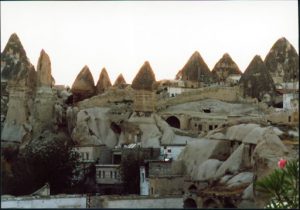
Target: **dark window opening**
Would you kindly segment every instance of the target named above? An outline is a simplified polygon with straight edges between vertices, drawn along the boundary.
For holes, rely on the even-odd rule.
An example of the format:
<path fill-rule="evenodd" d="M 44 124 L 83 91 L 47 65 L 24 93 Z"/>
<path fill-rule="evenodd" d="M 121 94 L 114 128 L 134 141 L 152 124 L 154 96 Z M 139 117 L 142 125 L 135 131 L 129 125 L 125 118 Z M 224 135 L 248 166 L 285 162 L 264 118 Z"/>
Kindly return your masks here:
<path fill-rule="evenodd" d="M 288 122 L 291 122 L 291 116 L 288 116 Z"/>
<path fill-rule="evenodd" d="M 116 153 L 113 157 L 113 164 L 120 164 L 121 162 L 121 155 L 117 154 Z"/>
<path fill-rule="evenodd" d="M 198 126 L 198 130 L 201 131 L 202 131 L 202 125 L 200 123 Z"/>
<path fill-rule="evenodd" d="M 211 125 L 209 125 L 209 130 L 213 130 L 213 126 Z"/>
<path fill-rule="evenodd" d="M 197 193 L 197 187 L 195 185 L 191 185 L 188 189 L 190 193 Z"/>
<path fill-rule="evenodd" d="M 203 112 L 206 113 L 211 113 L 211 109 L 203 109 Z"/>
<path fill-rule="evenodd" d="M 113 121 L 110 126 L 110 127 L 115 133 L 120 134 L 121 132 L 121 127 L 115 123 Z"/>
<path fill-rule="evenodd" d="M 184 208 L 197 208 L 197 205 L 194 199 L 189 198 L 185 200 L 184 203 Z"/>
<path fill-rule="evenodd" d="M 166 122 L 172 127 L 178 128 L 179 130 L 180 126 L 180 122 L 178 118 L 174 116 L 170 116 L 172 117 L 167 118 Z"/>

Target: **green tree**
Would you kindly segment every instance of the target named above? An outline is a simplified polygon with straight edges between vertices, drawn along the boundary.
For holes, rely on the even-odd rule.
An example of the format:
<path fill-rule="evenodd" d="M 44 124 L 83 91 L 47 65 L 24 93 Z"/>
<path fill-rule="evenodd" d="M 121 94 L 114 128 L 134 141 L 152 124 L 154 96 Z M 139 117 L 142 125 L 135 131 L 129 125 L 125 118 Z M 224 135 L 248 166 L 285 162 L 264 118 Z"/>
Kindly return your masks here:
<path fill-rule="evenodd" d="M 286 208 L 299 209 L 299 160 L 288 161 L 288 162 L 285 168 L 281 169 L 275 169 L 273 173 L 255 182 L 255 186 L 257 191 L 263 192 L 267 194 L 270 199 L 266 207 L 267 208 Z"/>
<path fill-rule="evenodd" d="M 62 133 L 55 134 L 48 132 L 29 143 L 25 148 L 20 151 L 16 160 L 12 164 L 13 181 L 11 179 L 10 194 L 17 195 L 24 195 L 32 193 L 41 187 L 47 182 L 50 184 L 51 194 L 64 193 L 67 188 L 71 187 L 73 183 L 73 179 L 78 162 L 79 155 L 73 150 L 72 142 L 66 134 Z"/>

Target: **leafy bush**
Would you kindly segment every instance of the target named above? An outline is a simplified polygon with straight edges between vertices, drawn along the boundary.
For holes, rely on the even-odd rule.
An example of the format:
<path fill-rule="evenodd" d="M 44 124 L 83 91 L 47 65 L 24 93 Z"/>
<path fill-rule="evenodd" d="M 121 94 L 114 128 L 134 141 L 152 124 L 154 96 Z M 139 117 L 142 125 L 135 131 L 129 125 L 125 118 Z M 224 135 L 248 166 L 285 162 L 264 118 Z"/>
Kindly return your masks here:
<path fill-rule="evenodd" d="M 6 183 L 6 187 L 2 189 L 2 194 L 23 195 L 31 194 L 32 193 L 41 187 L 46 183 L 50 183 L 51 194 L 63 193 L 74 183 L 72 183 L 79 156 L 78 153 L 74 152 L 71 142 L 67 135 L 61 134 L 46 133 L 46 134 L 37 139 L 36 139 L 31 142 L 23 149 L 19 153 L 16 159 L 11 163 L 12 177 L 2 181 Z"/>
<path fill-rule="evenodd" d="M 257 192 L 258 191 L 265 193 L 269 195 L 270 199 L 266 207 L 267 208 L 286 208 L 299 209 L 299 160 L 288 161 L 285 167 L 283 165 L 282 169 L 275 169 L 274 172 L 258 181 L 255 184 Z"/>

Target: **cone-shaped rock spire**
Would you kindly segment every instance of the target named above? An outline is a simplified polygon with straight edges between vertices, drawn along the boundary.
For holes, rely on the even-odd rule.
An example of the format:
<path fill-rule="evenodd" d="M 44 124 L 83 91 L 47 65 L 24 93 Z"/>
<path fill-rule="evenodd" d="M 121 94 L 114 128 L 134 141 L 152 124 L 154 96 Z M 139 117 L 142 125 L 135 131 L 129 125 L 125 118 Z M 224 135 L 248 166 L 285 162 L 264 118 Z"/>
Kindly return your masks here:
<path fill-rule="evenodd" d="M 277 83 L 299 81 L 299 56 L 294 48 L 287 39 L 283 37 L 276 41 L 275 43 L 270 50 L 266 57 L 264 62 L 266 66 L 270 72 L 275 83 Z"/>
<path fill-rule="evenodd" d="M 113 86 L 122 88 L 123 87 L 126 85 L 126 82 L 122 74 L 119 74 L 116 80 L 115 81 Z"/>
<path fill-rule="evenodd" d="M 1 80 L 8 80 L 9 83 L 15 86 L 23 86 L 25 85 L 29 87 L 34 88 L 36 84 L 36 72 L 33 65 L 30 62 L 23 47 L 19 38 L 15 32 L 10 37 L 1 55 Z"/>
<path fill-rule="evenodd" d="M 150 92 L 153 88 L 154 83 L 156 82 L 155 75 L 148 61 L 146 61 L 140 69 L 139 71 L 133 80 L 132 85 L 131 85 L 133 89 L 140 90 L 150 90 Z"/>
<path fill-rule="evenodd" d="M 109 76 L 105 68 L 103 68 L 100 74 L 99 79 L 96 86 L 96 90 L 98 94 L 101 94 L 102 93 L 107 89 L 112 86 Z"/>
<path fill-rule="evenodd" d="M 177 76 L 178 78 L 180 75 L 181 74 L 182 76 L 182 80 L 188 81 L 199 82 L 209 83 L 213 81 L 212 75 L 207 64 L 206 64 L 198 51 L 195 51 L 183 68 L 180 71 L 183 73 L 178 73 Z"/>
<path fill-rule="evenodd" d="M 37 66 L 37 86 L 44 86 L 51 87 L 53 82 L 53 79 L 51 75 L 51 62 L 49 57 L 47 53 L 43 50 L 40 53 L 40 55 Z"/>
<path fill-rule="evenodd" d="M 92 96 L 95 92 L 94 80 L 92 75 L 88 67 L 89 66 L 84 66 L 83 68 L 77 76 L 72 86 L 71 90 L 74 96 L 73 97 L 73 101 L 76 102 Z"/>
<path fill-rule="evenodd" d="M 271 76 L 260 56 L 256 55 L 252 60 L 242 76 L 239 82 L 241 87 L 242 87 L 245 96 L 249 96 L 261 100 L 264 98 L 265 94 L 269 94 L 272 97 L 274 93 L 275 87 Z"/>
<path fill-rule="evenodd" d="M 212 71 L 213 76 L 216 81 L 223 82 L 231 75 L 240 75 L 242 74 L 239 68 L 236 63 L 232 60 L 231 56 L 227 53 L 225 53 L 222 57 L 215 65 Z"/>

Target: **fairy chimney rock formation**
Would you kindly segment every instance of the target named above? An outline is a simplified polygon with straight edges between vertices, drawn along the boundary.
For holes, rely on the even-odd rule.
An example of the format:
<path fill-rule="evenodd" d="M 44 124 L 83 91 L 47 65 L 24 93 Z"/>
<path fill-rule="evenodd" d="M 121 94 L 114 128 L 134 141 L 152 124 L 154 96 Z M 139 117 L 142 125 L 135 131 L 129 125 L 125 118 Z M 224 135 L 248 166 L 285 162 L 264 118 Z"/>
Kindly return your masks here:
<path fill-rule="evenodd" d="M 10 37 L 1 55 L 1 81 L 7 81 L 10 86 L 18 87 L 27 87 L 33 89 L 36 84 L 36 72 L 33 65 L 31 64 L 29 60 L 18 36 L 14 32 Z"/>
<path fill-rule="evenodd" d="M 72 86 L 71 90 L 73 94 L 73 102 L 76 102 L 90 97 L 95 94 L 95 89 L 94 80 L 92 75 L 88 67 L 89 66 L 84 66 L 76 78 Z"/>
<path fill-rule="evenodd" d="M 103 68 L 100 74 L 99 79 L 97 83 L 96 88 L 98 94 L 104 93 L 108 88 L 112 86 L 110 79 L 107 72 L 105 68 Z"/>
<path fill-rule="evenodd" d="M 272 78 L 263 61 L 259 55 L 256 55 L 252 60 L 242 76 L 239 82 L 240 85 L 244 92 L 244 95 L 259 99 L 259 100 L 263 100 L 264 96 L 267 94 L 272 97 L 274 93 L 275 87 Z"/>
<path fill-rule="evenodd" d="M 1 122 L 3 126 L 1 130 L 1 140 L 11 142 L 22 142 L 31 139 L 31 131 L 32 127 L 29 120 L 32 114 L 34 92 L 36 84 L 36 72 L 33 65 L 30 62 L 26 55 L 26 53 L 17 35 L 12 33 L 1 55 L 1 85 L 6 82 L 8 91 L 3 93 L 7 95 L 8 102 L 3 108 L 1 103 L 1 108 L 8 110 L 1 118 Z M 2 87 L 1 89 L 1 102 L 2 100 Z"/>
<path fill-rule="evenodd" d="M 207 84 L 213 81 L 212 75 L 207 64 L 206 64 L 198 51 L 195 51 L 188 61 L 180 71 L 178 72 L 177 77 L 178 79 L 181 75 L 181 79 L 185 81 L 200 82 L 207 83 Z"/>
<path fill-rule="evenodd" d="M 49 57 L 47 53 L 43 50 L 40 53 L 40 55 L 37 66 L 37 86 L 42 86 L 51 87 L 52 85 L 52 81 L 53 79 L 51 75 L 51 62 Z"/>
<path fill-rule="evenodd" d="M 115 81 L 113 86 L 121 88 L 125 86 L 127 84 L 122 74 L 119 74 L 119 75 Z"/>
<path fill-rule="evenodd" d="M 140 69 L 139 71 L 133 80 L 132 85 L 131 85 L 133 89 L 138 90 L 145 90 L 152 91 L 154 83 L 156 82 L 155 75 L 148 61 L 146 61 Z"/>
<path fill-rule="evenodd" d="M 231 56 L 227 53 L 225 53 L 222 57 L 215 65 L 212 71 L 213 76 L 216 81 L 223 82 L 231 75 L 240 75 L 242 74 L 239 68 L 236 63 L 232 60 Z"/>
<path fill-rule="evenodd" d="M 275 84 L 279 83 L 299 81 L 299 56 L 296 51 L 295 49 L 287 39 L 283 37 L 277 40 L 270 50 L 265 59 L 264 62 L 271 74 Z"/>

